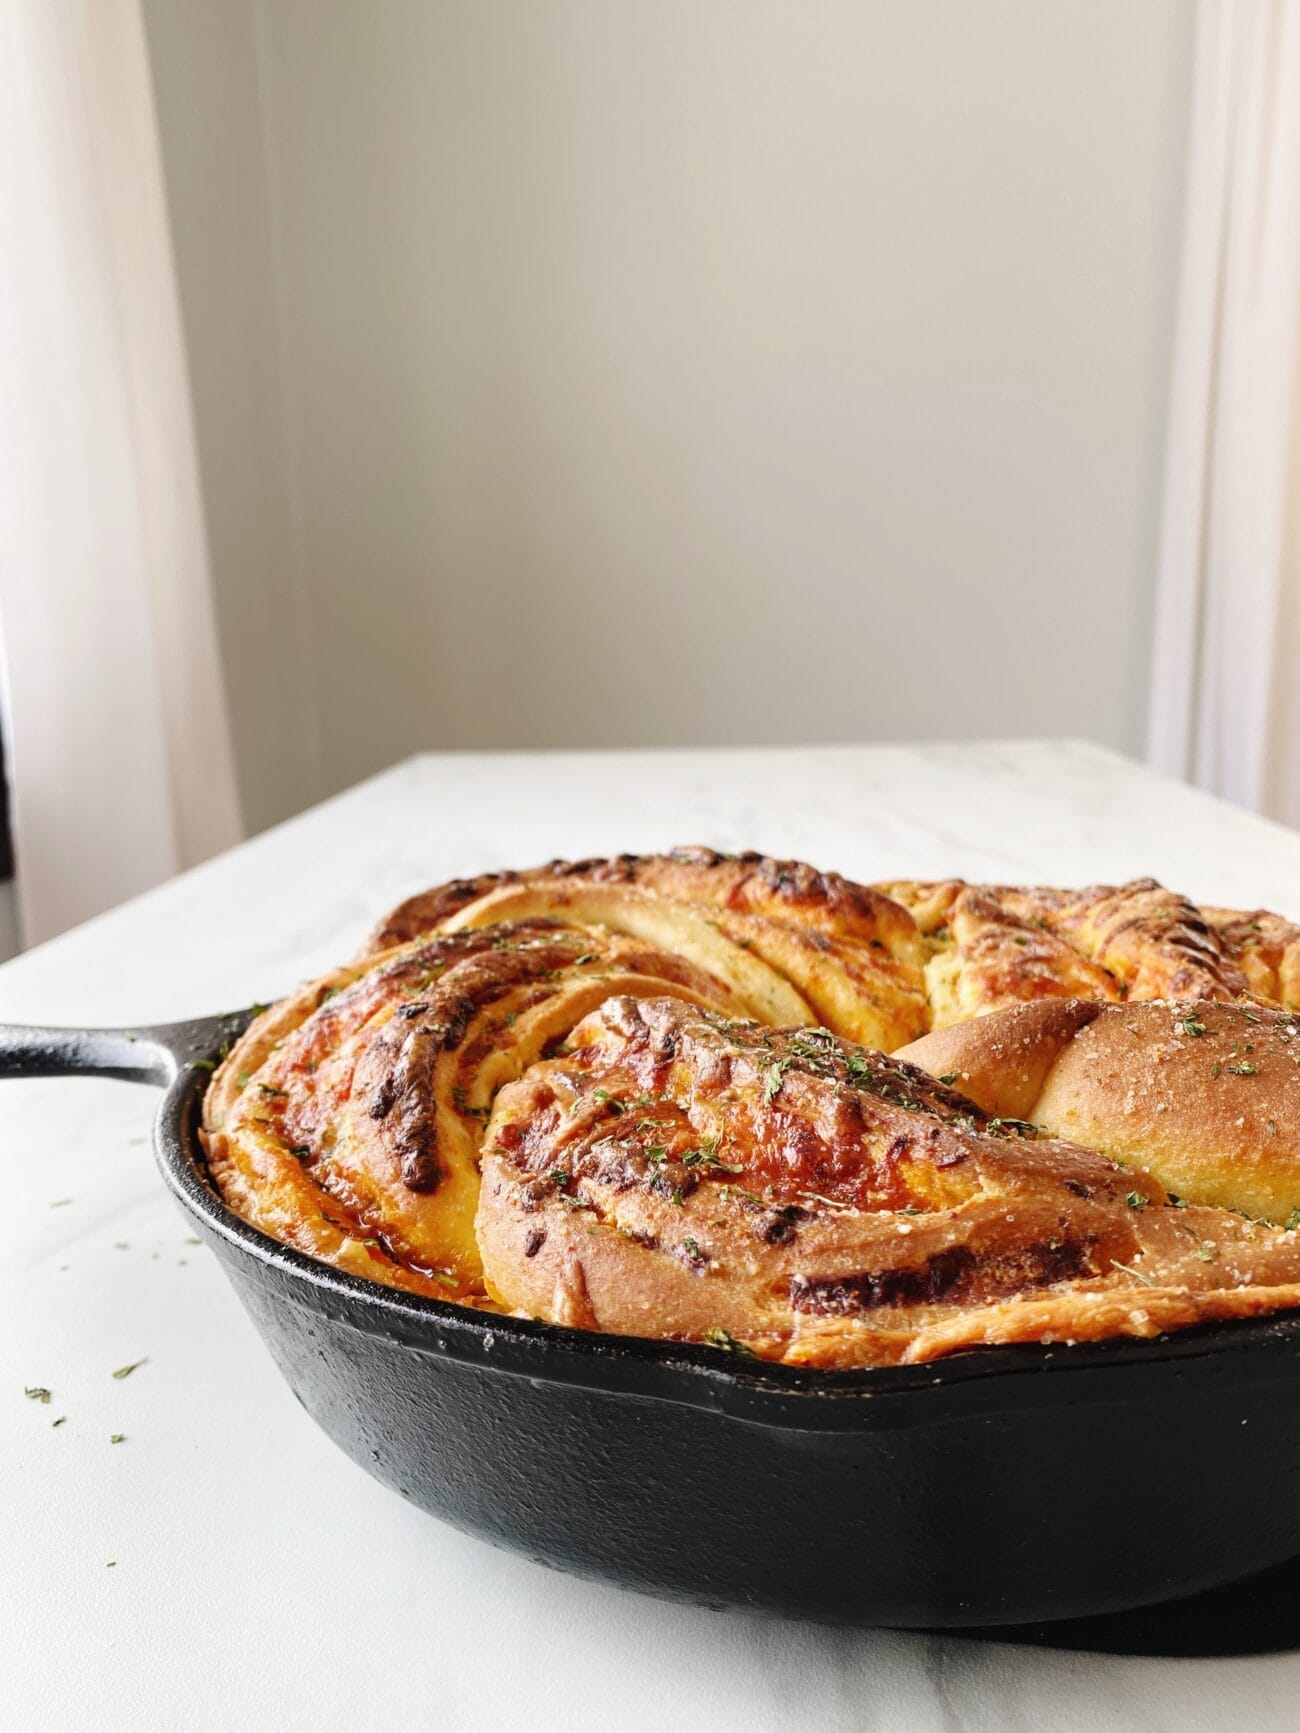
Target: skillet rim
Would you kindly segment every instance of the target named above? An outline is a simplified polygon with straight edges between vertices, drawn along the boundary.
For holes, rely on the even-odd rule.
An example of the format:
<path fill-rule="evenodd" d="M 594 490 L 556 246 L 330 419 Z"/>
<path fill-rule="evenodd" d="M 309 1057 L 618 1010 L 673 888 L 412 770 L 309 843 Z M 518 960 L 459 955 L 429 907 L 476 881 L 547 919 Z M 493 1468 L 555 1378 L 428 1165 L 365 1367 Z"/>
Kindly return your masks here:
<path fill-rule="evenodd" d="M 838 1431 L 936 1422 L 974 1409 L 983 1415 L 1048 1405 L 1154 1399 L 1195 1372 L 1217 1377 L 1233 1388 L 1285 1376 L 1300 1362 L 1300 1311 L 1194 1327 L 1149 1338 L 1116 1337 L 1082 1344 L 1020 1344 L 972 1349 L 916 1364 L 842 1370 L 791 1367 L 727 1353 L 705 1344 L 598 1332 L 475 1310 L 453 1301 L 412 1294 L 335 1269 L 266 1234 L 231 1210 L 212 1185 L 197 1131 L 201 1100 L 220 1046 L 192 1044 L 164 1092 L 153 1126 L 154 1156 L 168 1189 L 200 1228 L 283 1287 L 292 1303 L 416 1351 L 529 1378 L 684 1404 L 787 1430 Z M 252 1010 L 220 1019 L 224 1039 L 251 1020 Z"/>

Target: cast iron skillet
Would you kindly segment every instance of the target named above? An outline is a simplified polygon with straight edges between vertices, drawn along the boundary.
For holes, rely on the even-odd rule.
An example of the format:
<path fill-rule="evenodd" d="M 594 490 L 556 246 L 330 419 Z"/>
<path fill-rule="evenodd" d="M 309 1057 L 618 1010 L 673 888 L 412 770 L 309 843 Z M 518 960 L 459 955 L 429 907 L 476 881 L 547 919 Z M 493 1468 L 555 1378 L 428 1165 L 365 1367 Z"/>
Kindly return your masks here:
<path fill-rule="evenodd" d="M 1226 1583 L 1300 1554 L 1300 1317 L 1204 1328 L 1146 1342 L 978 1351 L 915 1367 L 835 1374 L 768 1366 L 701 1347 L 609 1336 L 488 1315 L 355 1279 L 282 1246 L 230 1213 L 210 1187 L 196 1130 L 200 1100 L 214 1062 L 250 1019 L 250 1013 L 135 1031 L 0 1028 L 0 1077 L 85 1073 L 163 1085 L 153 1142 L 164 1179 L 220 1262 L 296 1396 L 322 1428 L 372 1476 L 446 1521 L 547 1564 L 671 1598 L 890 1627 L 1000 1625 L 1115 1612 Z"/>

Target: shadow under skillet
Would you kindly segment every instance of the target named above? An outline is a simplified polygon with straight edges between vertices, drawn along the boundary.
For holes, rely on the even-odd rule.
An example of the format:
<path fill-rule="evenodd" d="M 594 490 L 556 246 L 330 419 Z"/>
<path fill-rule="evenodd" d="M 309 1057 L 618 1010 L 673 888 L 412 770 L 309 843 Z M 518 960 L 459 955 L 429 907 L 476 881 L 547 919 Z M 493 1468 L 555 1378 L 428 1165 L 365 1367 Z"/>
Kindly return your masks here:
<path fill-rule="evenodd" d="M 1300 1649 L 1300 1559 L 1293 1559 L 1240 1581 L 1188 1597 L 1130 1611 L 1096 1615 L 1073 1620 L 1006 1627 L 980 1627 L 943 1633 L 947 1635 L 1079 1651 L 1151 1657 L 1204 1658 L 1273 1654 Z"/>

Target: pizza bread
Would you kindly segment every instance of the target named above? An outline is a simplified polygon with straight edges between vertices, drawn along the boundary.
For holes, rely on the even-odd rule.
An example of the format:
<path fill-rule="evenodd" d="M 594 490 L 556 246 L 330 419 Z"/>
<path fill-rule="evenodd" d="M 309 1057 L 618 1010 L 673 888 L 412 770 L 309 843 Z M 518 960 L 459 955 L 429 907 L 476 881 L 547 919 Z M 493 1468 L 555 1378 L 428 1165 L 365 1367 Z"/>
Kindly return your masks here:
<path fill-rule="evenodd" d="M 1146 1332 L 1297 1304 L 1300 1250 L 1287 1221 L 1300 1204 L 1300 1103 L 1289 1068 L 1297 933 L 1282 917 L 1200 909 L 1149 881 L 1077 891 L 921 883 L 868 886 L 794 862 L 692 848 L 667 856 L 621 856 L 462 879 L 410 899 L 383 922 L 360 957 L 260 1013 L 213 1076 L 201 1127 L 213 1180 L 230 1207 L 268 1234 L 342 1270 L 419 1294 L 596 1328 L 708 1341 L 810 1366 L 884 1363 L 988 1343 Z"/>

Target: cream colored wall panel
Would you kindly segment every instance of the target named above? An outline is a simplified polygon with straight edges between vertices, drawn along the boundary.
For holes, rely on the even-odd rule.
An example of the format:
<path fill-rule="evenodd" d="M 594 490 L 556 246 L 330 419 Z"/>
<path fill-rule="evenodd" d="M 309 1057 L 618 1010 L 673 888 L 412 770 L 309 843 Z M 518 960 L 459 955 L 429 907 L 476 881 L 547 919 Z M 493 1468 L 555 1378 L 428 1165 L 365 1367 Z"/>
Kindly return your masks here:
<path fill-rule="evenodd" d="M 1139 741 L 1183 161 L 1190 13 L 1175 0 L 978 0 L 797 0 L 249 0 L 148 0 L 214 538 L 251 810 L 285 810 L 418 747 L 770 741 L 1070 731 L 1123 747 Z M 282 654 L 292 674 L 283 691 L 267 680 Z M 215 63 L 231 97 L 203 95 Z"/>

